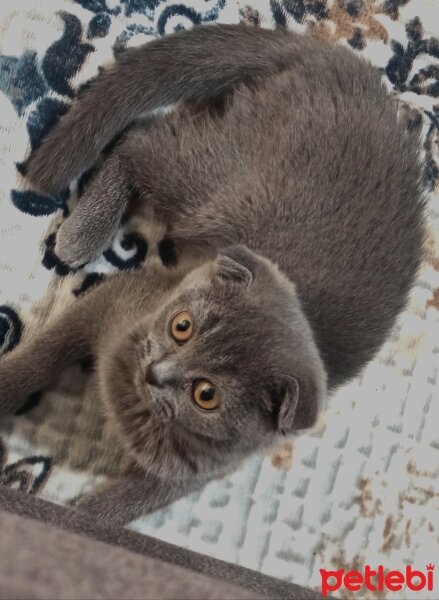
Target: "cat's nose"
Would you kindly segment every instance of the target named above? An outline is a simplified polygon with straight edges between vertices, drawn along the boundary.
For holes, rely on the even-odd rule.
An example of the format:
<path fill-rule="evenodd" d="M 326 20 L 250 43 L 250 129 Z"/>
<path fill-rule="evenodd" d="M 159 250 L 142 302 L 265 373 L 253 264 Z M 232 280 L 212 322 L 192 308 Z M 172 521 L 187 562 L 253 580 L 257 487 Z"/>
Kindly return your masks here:
<path fill-rule="evenodd" d="M 161 361 L 152 362 L 146 370 L 145 376 L 145 380 L 149 385 L 157 387 L 171 387 L 177 385 L 181 377 L 181 369 L 173 361 L 167 360 L 159 360 Z"/>
<path fill-rule="evenodd" d="M 145 376 L 145 379 L 148 384 L 152 386 L 159 387 L 163 387 L 162 383 L 160 382 L 159 375 L 157 368 L 154 364 L 150 364 L 147 368 Z"/>

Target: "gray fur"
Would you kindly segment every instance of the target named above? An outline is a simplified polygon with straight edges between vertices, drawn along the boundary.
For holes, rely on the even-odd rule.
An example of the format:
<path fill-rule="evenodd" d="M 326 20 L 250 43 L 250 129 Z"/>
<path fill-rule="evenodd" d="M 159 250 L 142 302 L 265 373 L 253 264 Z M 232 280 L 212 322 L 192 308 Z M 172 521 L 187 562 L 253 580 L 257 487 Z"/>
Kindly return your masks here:
<path fill-rule="evenodd" d="M 349 51 L 307 36 L 235 26 L 202 26 L 128 51 L 87 89 L 29 159 L 28 177 L 39 188 L 53 193 L 94 163 L 104 146 L 145 111 L 169 104 L 180 104 L 176 112 L 132 125 L 111 149 L 76 208 L 60 229 L 56 250 L 66 262 L 76 265 L 95 257 L 111 241 L 128 200 L 151 207 L 168 228 L 168 235 L 181 245 L 207 244 L 223 251 L 220 257 L 189 273 L 180 288 L 152 293 L 146 285 L 129 300 L 119 282 L 111 290 L 113 318 L 117 321 L 130 303 L 133 334 L 97 347 L 102 398 L 108 416 L 136 460 L 149 476 L 198 482 L 221 473 L 246 456 L 271 444 L 275 437 L 314 425 L 326 394 L 358 374 L 380 347 L 403 307 L 421 261 L 424 232 L 424 202 L 421 190 L 417 135 L 398 121 L 396 103 L 389 97 L 376 71 Z M 177 383 L 198 371 L 216 378 L 226 393 L 225 407 L 221 413 L 196 418 Z M 192 305 L 198 322 L 211 321 L 207 331 L 176 353 L 177 363 L 168 357 L 169 340 L 163 330 L 171 306 Z M 19 348 L 0 366 L 0 390 L 12 390 L 18 385 L 15 365 L 8 385 L 7 364 L 24 351 Z M 168 383 L 156 390 L 141 380 L 151 363 L 163 360 L 158 373 Z M 141 343 L 147 350 L 139 362 L 135 349 Z M 171 414 L 177 426 L 164 425 Z M 98 327 L 98 339 L 107 339 Z M 136 412 L 142 401 L 148 408 Z M 157 300 L 164 309 L 153 308 Z"/>
<path fill-rule="evenodd" d="M 126 50 L 114 65 L 89 84 L 70 112 L 46 138 L 38 152 L 33 155 L 28 165 L 28 178 L 44 192 L 58 193 L 76 176 L 93 165 L 103 148 L 141 113 L 192 99 L 202 103 L 212 101 L 234 89 L 241 83 L 292 66 L 303 71 L 314 67 L 316 62 L 325 63 L 325 57 L 318 57 L 326 47 L 323 43 L 302 37 L 268 30 L 224 25 L 194 28 L 190 33 L 183 31 L 165 38 L 158 39 L 140 48 Z M 55 154 L 60 161 L 56 164 L 51 161 Z"/>
<path fill-rule="evenodd" d="M 134 126 L 113 150 L 108 160 L 120 163 L 134 195 L 154 207 L 156 213 L 168 223 L 171 236 L 187 241 L 206 241 L 217 247 L 240 242 L 279 265 L 297 288 L 327 368 L 330 388 L 352 378 L 377 351 L 404 305 L 421 260 L 424 225 L 424 204 L 421 191 L 417 133 L 409 133 L 397 119 L 397 107 L 386 91 L 377 72 L 347 49 L 333 46 L 309 36 L 244 27 L 223 25 L 194 28 L 127 52 L 90 86 L 30 159 L 30 181 L 52 191 L 67 171 L 61 187 L 96 157 L 85 160 L 89 147 L 98 151 L 142 110 L 185 99 L 197 104 L 235 89 L 221 117 L 203 114 L 196 120 L 187 109 Z M 95 257 L 114 235 L 120 212 L 122 182 L 105 187 L 105 202 L 96 201 L 103 186 L 98 176 L 60 231 L 57 249 L 64 260 L 75 266 Z M 256 75 L 258 80 L 248 87 L 247 83 Z M 97 227 L 105 218 L 108 226 Z"/>
<path fill-rule="evenodd" d="M 228 472 L 253 453 L 271 448 L 282 436 L 311 426 L 318 416 L 326 395 L 324 367 L 293 287 L 274 267 L 242 247 L 236 247 L 184 275 L 172 270 L 166 278 L 161 271 L 120 274 L 110 278 L 75 303 L 70 310 L 45 326 L 39 336 L 26 340 L 0 361 L 0 412 L 10 412 L 19 407 L 29 394 L 48 385 L 59 371 L 72 361 L 91 355 L 95 356 L 98 399 L 117 439 L 133 462 L 124 479 L 94 495 L 77 499 L 74 503 L 112 522 L 125 522 L 146 511 L 153 510 Z M 201 377 L 210 379 L 221 392 L 221 408 L 208 413 L 197 407 L 191 397 L 192 381 Z M 182 309 L 189 310 L 194 317 L 194 338 L 180 347 L 168 333 L 171 316 Z M 158 366 L 162 386 L 150 385 L 146 379 L 151 363 Z M 249 317 L 243 324 L 240 319 L 243 309 Z M 301 346 L 301 353 L 295 353 L 296 344 Z"/>

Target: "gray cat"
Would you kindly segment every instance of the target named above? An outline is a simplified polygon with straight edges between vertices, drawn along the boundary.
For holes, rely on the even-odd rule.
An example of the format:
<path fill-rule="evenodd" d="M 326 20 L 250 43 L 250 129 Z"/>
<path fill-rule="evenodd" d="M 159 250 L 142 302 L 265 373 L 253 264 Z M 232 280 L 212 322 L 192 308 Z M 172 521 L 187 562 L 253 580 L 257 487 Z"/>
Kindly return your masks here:
<path fill-rule="evenodd" d="M 28 346 L 22 346 L 0 361 L 0 407 L 9 411 L 30 392 L 46 384 L 50 375 L 84 351 L 97 355 L 101 397 L 107 414 L 143 474 L 82 504 L 109 519 L 123 520 L 161 505 L 233 467 L 248 454 L 268 447 L 281 436 L 314 426 L 328 392 L 355 376 L 377 352 L 404 306 L 421 261 L 424 232 L 424 201 L 421 189 L 417 134 L 398 121 L 396 103 L 389 97 L 375 69 L 348 50 L 306 35 L 239 26 L 215 25 L 180 32 L 126 52 L 88 86 L 27 162 L 27 176 L 38 189 L 54 194 L 96 163 L 102 150 L 112 141 L 79 203 L 58 233 L 57 254 L 74 267 L 94 258 L 111 243 L 124 212 L 136 205 L 149 205 L 168 228 L 168 235 L 181 245 L 208 244 L 220 256 L 191 271 L 175 289 L 155 280 L 151 290 L 151 274 L 143 272 L 111 278 Z M 175 112 L 132 124 L 143 113 L 176 104 Z"/>
<path fill-rule="evenodd" d="M 95 357 L 96 403 L 101 403 L 102 419 L 117 445 L 125 449 L 125 472 L 119 482 L 107 484 L 100 492 L 76 499 L 75 504 L 112 523 L 124 523 L 198 488 L 211 479 L 223 476 L 254 452 L 269 449 L 285 435 L 311 426 L 325 397 L 325 371 L 308 324 L 301 310 L 293 285 L 272 264 L 241 246 L 233 246 L 217 257 L 195 268 L 133 272 L 110 277 L 72 305 L 70 309 L 43 328 L 39 335 L 24 340 L 10 353 L 0 359 L 0 410 L 9 412 L 18 407 L 30 393 L 48 386 L 55 374 L 71 363 L 91 355 Z"/>

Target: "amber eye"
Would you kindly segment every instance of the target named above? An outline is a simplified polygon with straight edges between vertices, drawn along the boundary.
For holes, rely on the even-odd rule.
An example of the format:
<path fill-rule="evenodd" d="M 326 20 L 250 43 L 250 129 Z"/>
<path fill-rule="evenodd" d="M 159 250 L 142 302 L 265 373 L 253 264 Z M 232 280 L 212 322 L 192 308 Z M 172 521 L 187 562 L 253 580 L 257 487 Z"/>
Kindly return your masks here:
<path fill-rule="evenodd" d="M 212 383 L 207 380 L 195 380 L 193 387 L 193 398 L 196 404 L 201 408 L 205 410 L 213 410 L 219 407 L 220 402 L 220 398 L 219 394 Z"/>
<path fill-rule="evenodd" d="M 192 318 L 188 311 L 182 311 L 175 315 L 172 320 L 170 328 L 171 334 L 175 341 L 179 343 L 184 343 L 188 341 L 192 336 L 193 332 L 193 327 Z"/>

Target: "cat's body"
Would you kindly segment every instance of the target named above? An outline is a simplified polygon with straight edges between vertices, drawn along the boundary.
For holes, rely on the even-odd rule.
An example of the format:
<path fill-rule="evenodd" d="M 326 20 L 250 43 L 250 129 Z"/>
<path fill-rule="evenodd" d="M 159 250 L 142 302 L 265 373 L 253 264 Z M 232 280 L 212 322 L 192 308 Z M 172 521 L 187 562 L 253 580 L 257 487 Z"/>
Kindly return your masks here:
<path fill-rule="evenodd" d="M 197 118 L 184 106 L 175 113 L 132 126 L 109 152 L 76 208 L 60 229 L 56 250 L 65 261 L 77 265 L 98 255 L 110 242 L 131 198 L 151 206 L 168 227 L 168 235 L 183 244 L 209 243 L 214 249 L 231 246 L 218 260 L 187 276 L 193 296 L 184 293 L 178 309 L 196 303 L 194 320 L 210 324 L 174 354 L 186 367 L 169 366 L 168 350 L 150 351 L 140 371 L 148 383 L 139 384 L 129 359 L 134 338 L 126 336 L 124 352 L 115 357 L 101 348 L 102 393 L 114 424 L 136 457 L 135 426 L 125 415 L 121 381 L 139 401 L 151 402 L 143 396 L 144 386 L 153 397 L 155 388 L 174 390 L 186 376 L 195 384 L 204 372 L 238 402 L 232 421 L 227 421 L 227 399 L 215 418 L 195 424 L 191 449 L 173 434 L 170 455 L 191 457 L 185 466 L 179 459 L 167 473 L 170 478 L 189 476 L 192 459 L 221 440 L 226 464 L 272 442 L 276 434 L 291 432 L 314 425 L 325 393 L 356 375 L 378 350 L 403 307 L 421 261 L 424 226 L 417 137 L 397 122 L 397 109 L 372 68 L 345 49 L 333 47 L 311 37 L 233 26 L 199 27 L 124 53 L 114 68 L 100 75 L 30 158 L 27 176 L 41 189 L 54 193 L 95 162 L 102 148 L 143 112 L 183 101 L 205 108 Z M 156 477 L 155 465 L 163 466 L 147 438 L 137 444 L 138 462 Z M 0 362 L 0 404 L 15 383 L 3 384 Z M 193 429 L 184 410 L 177 419 L 184 431 Z M 174 399 L 173 394 L 164 401 L 175 419 Z M 217 465 L 204 465 L 203 473 L 214 477 Z M 148 309 L 141 301 L 137 321 L 141 322 Z M 149 335 L 137 325 L 136 342 Z M 161 384 L 149 367 L 158 364 Z M 198 315 L 197 298 L 201 292 L 203 309 Z M 211 273 L 224 268 L 227 274 L 218 278 Z M 253 253 L 232 245 L 244 243 Z M 145 465 L 146 447 L 151 460 Z"/>
<path fill-rule="evenodd" d="M 331 46 L 310 37 L 235 26 L 196 28 L 126 52 L 115 66 L 91 85 L 30 160 L 29 177 L 45 189 L 56 191 L 96 159 L 96 153 L 143 110 L 183 100 L 214 101 L 233 88 L 233 96 L 220 118 L 205 116 L 195 121 L 189 115 L 171 114 L 135 128 L 114 148 L 90 192 L 84 196 L 76 213 L 62 226 L 58 248 L 64 259 L 77 264 L 96 256 L 111 240 L 131 192 L 149 202 L 169 226 L 171 236 L 188 240 L 203 239 L 218 247 L 240 242 L 276 263 L 297 286 L 328 371 L 330 385 L 337 385 L 355 375 L 377 350 L 403 306 L 420 261 L 423 205 L 420 198 L 417 138 L 398 123 L 396 103 L 388 96 L 377 72 L 346 49 Z M 238 83 L 252 81 L 251 88 Z"/>

